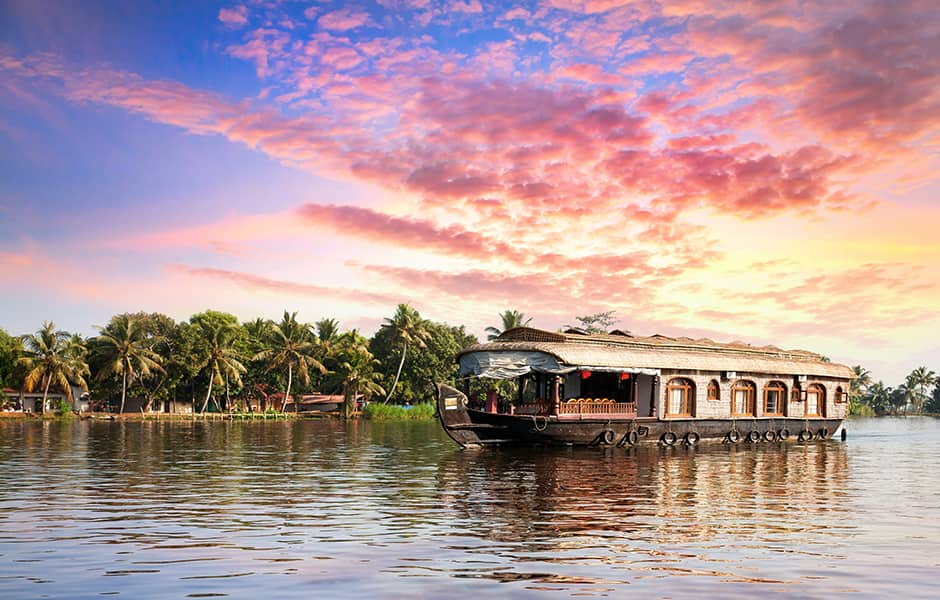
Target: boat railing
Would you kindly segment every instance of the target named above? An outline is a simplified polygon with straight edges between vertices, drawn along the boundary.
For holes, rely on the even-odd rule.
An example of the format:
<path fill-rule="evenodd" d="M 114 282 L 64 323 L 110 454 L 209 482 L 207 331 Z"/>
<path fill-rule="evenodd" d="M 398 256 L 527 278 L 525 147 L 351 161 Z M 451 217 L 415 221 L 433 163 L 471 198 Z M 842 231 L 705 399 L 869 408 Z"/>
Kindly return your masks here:
<path fill-rule="evenodd" d="M 560 407 L 560 415 L 636 415 L 636 402 L 616 402 L 612 400 L 600 399 L 601 400 L 590 399 L 585 400 L 573 400 L 562 403 Z"/>

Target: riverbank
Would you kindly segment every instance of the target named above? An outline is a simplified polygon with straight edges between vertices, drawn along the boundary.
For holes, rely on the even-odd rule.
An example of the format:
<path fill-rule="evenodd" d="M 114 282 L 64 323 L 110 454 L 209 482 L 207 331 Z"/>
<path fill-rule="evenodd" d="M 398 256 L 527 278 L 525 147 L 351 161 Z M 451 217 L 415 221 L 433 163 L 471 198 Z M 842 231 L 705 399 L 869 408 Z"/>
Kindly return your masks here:
<path fill-rule="evenodd" d="M 228 420 L 239 421 L 290 420 L 298 419 L 307 420 L 342 419 L 341 413 L 306 412 L 298 413 L 287 412 L 217 413 L 212 412 L 191 414 L 169 413 L 130 413 L 118 414 L 102 412 L 69 413 L 62 415 L 52 412 L 42 413 L 0 412 L 0 420 L 66 420 L 71 419 L 113 421 L 224 421 Z M 377 403 L 367 406 L 363 412 L 354 414 L 351 418 L 356 419 L 361 418 L 386 421 L 430 421 L 436 418 L 434 406 L 428 402 L 411 406 L 389 405 Z"/>

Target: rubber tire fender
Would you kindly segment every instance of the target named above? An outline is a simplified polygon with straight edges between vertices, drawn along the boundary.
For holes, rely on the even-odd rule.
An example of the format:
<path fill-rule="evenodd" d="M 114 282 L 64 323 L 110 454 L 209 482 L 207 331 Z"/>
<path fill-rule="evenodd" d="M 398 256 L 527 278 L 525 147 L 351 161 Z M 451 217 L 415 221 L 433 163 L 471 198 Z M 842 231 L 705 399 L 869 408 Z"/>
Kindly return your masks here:
<path fill-rule="evenodd" d="M 678 438 L 678 437 L 675 433 L 671 431 L 667 431 L 662 434 L 660 438 L 661 443 L 667 446 L 674 446 Z"/>
<path fill-rule="evenodd" d="M 625 443 L 630 446 L 634 446 L 638 443 L 639 435 L 637 431 L 633 430 L 625 433 L 621 441 L 621 445 Z"/>
<path fill-rule="evenodd" d="M 805 442 L 813 440 L 813 435 L 812 431 L 808 429 L 803 429 L 799 434 L 797 439 L 801 442 Z"/>
<path fill-rule="evenodd" d="M 698 444 L 700 440 L 700 436 L 697 432 L 693 431 L 688 431 L 683 438 L 684 445 L 693 446 Z"/>
<path fill-rule="evenodd" d="M 777 439 L 777 434 L 775 430 L 769 429 L 763 433 L 762 437 L 765 442 L 775 442 Z"/>
<path fill-rule="evenodd" d="M 761 439 L 761 434 L 758 430 L 753 430 L 748 433 L 747 438 L 746 438 L 748 442 L 755 443 L 759 442 Z"/>
<path fill-rule="evenodd" d="M 610 429 L 606 429 L 601 433 L 600 437 L 604 444 L 608 445 L 612 445 L 614 441 L 615 437 L 614 431 Z"/>
<path fill-rule="evenodd" d="M 733 430 L 728 432 L 726 436 L 727 441 L 733 444 L 738 444 L 741 440 L 741 435 L 737 430 Z"/>
<path fill-rule="evenodd" d="M 777 433 L 777 438 L 782 441 L 788 440 L 790 436 L 790 432 L 788 428 L 785 427 L 780 429 Z"/>
<path fill-rule="evenodd" d="M 830 434 L 829 429 L 824 427 L 817 431 L 817 438 L 823 440 L 828 439 L 829 435 Z"/>

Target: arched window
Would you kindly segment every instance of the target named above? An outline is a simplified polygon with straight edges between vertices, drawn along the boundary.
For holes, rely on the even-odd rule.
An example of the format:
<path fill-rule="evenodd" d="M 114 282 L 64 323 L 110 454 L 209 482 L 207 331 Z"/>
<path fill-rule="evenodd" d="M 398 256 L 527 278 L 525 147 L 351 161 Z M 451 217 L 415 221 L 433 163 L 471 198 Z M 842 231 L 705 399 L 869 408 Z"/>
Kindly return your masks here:
<path fill-rule="evenodd" d="M 718 382 L 713 379 L 708 383 L 707 394 L 707 399 L 710 401 L 718 401 L 720 398 L 720 390 Z"/>
<path fill-rule="evenodd" d="M 755 408 L 756 387 L 753 382 L 745 380 L 735 382 L 732 388 L 732 414 L 735 416 L 755 416 Z"/>
<path fill-rule="evenodd" d="M 841 386 L 837 386 L 835 393 L 835 399 L 834 397 L 836 403 L 846 403 L 848 399 L 847 394 L 845 394 Z"/>
<path fill-rule="evenodd" d="M 676 378 L 669 381 L 666 390 L 666 416 L 685 416 L 689 417 L 694 416 L 694 407 L 695 389 L 694 384 L 691 380 L 682 378 Z"/>
<path fill-rule="evenodd" d="M 825 406 L 826 402 L 825 395 L 825 388 L 818 384 L 810 384 L 807 389 L 806 408 L 806 417 L 820 417 L 825 416 Z"/>
<path fill-rule="evenodd" d="M 764 415 L 769 416 L 785 416 L 787 392 L 786 385 L 779 381 L 771 381 L 765 386 L 764 393 Z"/>

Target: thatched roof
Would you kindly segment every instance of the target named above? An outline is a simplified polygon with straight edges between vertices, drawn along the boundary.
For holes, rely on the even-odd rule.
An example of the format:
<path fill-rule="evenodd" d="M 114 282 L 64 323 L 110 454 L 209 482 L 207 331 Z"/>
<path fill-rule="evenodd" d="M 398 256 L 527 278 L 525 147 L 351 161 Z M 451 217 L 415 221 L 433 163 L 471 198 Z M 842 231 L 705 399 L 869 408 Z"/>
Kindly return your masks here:
<path fill-rule="evenodd" d="M 825 376 L 846 379 L 854 379 L 854 372 L 847 366 L 824 361 L 821 355 L 803 350 L 786 350 L 773 346 L 756 347 L 740 342 L 720 343 L 707 339 L 675 338 L 658 335 L 647 337 L 638 337 L 619 331 L 614 334 L 588 334 L 575 330 L 564 332 L 553 332 L 524 327 L 509 329 L 492 342 L 474 345 L 463 350 L 460 355 L 482 351 L 531 351 L 547 353 L 555 357 L 562 363 L 575 366 L 618 367 L 744 372 L 791 375 Z"/>

